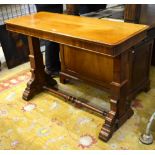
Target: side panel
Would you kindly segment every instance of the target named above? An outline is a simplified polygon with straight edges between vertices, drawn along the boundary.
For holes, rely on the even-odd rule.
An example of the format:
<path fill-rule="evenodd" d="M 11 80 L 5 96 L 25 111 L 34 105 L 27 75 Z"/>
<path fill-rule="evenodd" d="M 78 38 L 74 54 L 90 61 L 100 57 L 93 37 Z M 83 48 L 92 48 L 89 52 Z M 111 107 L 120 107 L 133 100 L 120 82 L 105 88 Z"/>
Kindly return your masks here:
<path fill-rule="evenodd" d="M 109 88 L 113 78 L 113 59 L 110 57 L 99 54 L 94 53 L 84 50 L 72 47 L 66 46 L 67 45 L 62 45 L 61 55 L 62 63 L 62 72 L 65 73 L 70 74 L 68 75 L 74 76 L 82 80 L 84 80 L 98 84 L 104 87 Z"/>
<path fill-rule="evenodd" d="M 144 90 L 149 82 L 149 74 L 151 58 L 153 43 L 152 41 L 143 41 L 145 42 L 141 42 L 141 43 L 132 49 L 134 50 L 129 53 L 129 94 L 134 94 L 138 93 L 139 90 Z"/>

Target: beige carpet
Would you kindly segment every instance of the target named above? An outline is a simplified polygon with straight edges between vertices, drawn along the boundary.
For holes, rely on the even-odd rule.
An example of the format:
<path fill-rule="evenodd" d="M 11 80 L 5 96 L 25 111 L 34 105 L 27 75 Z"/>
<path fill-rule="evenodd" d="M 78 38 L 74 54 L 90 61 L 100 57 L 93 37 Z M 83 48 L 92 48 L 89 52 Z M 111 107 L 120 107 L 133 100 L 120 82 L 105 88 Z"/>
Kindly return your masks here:
<path fill-rule="evenodd" d="M 27 82 L 30 77 L 30 73 L 28 72 L 29 64 L 25 64 L 10 70 L 3 70 L 0 74 L 0 149 L 15 149 L 17 150 L 22 149 L 26 150 L 35 149 L 33 150 L 49 149 L 53 150 L 57 149 L 70 150 L 89 149 L 93 150 L 116 149 L 155 149 L 155 142 L 151 145 L 144 145 L 139 142 L 139 137 L 145 129 L 148 119 L 155 110 L 155 68 L 151 67 L 151 90 L 147 93 L 141 92 L 133 102 L 134 116 L 127 121 L 119 130 L 115 132 L 112 138 L 106 143 L 98 139 L 98 135 L 100 131 L 101 127 L 104 122 L 102 118 L 85 111 L 78 109 L 58 98 L 57 98 L 46 92 L 41 93 L 28 102 L 24 101 L 21 97 Z M 103 106 L 109 108 L 108 99 L 108 94 L 107 94 L 100 90 L 77 82 L 72 82 L 66 85 L 59 84 L 59 86 L 66 91 L 72 92 L 79 97 L 84 97 L 91 101 Z M 155 124 L 153 127 L 153 134 L 155 138 Z"/>

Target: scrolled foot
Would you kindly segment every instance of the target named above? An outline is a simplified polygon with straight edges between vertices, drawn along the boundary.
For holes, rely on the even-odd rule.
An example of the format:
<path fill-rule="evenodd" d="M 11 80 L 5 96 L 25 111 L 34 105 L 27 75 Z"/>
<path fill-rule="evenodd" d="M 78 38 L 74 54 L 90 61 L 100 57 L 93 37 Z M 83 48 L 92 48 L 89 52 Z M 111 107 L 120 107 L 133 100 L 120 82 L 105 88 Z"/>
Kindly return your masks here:
<path fill-rule="evenodd" d="M 46 81 L 39 79 L 35 79 L 32 77 L 27 84 L 27 86 L 23 94 L 23 97 L 22 98 L 27 101 L 33 98 L 34 96 L 43 91 L 43 87 L 44 85 L 51 86 L 51 87 L 57 84 L 56 80 L 55 80 L 49 76 L 46 75 L 45 80 Z"/>
<path fill-rule="evenodd" d="M 115 130 L 115 128 L 116 122 L 115 124 L 116 118 L 116 113 L 114 111 L 110 111 L 107 116 L 106 116 L 104 125 L 103 125 L 99 134 L 99 138 L 104 141 L 106 142 L 110 139 L 112 135 Z"/>
<path fill-rule="evenodd" d="M 39 88 L 40 87 L 36 88 L 38 87 L 34 88 L 36 87 L 31 88 L 31 86 L 27 85 L 27 87 L 24 92 L 22 98 L 27 101 L 33 98 L 34 96 L 42 91 L 42 88 L 41 87 Z"/>

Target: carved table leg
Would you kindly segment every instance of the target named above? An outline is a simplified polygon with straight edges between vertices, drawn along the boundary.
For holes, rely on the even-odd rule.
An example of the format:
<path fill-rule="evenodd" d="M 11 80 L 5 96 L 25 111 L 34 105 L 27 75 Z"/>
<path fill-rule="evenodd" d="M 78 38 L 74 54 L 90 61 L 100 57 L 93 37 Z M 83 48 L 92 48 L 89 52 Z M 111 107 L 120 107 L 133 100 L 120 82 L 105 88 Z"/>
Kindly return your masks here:
<path fill-rule="evenodd" d="M 31 72 L 32 73 L 30 81 L 27 84 L 27 86 L 23 94 L 23 99 L 25 100 L 29 100 L 35 95 L 39 93 L 43 90 L 43 86 L 47 85 L 51 85 L 52 86 L 56 84 L 56 81 L 47 75 L 44 70 L 43 58 L 42 54 L 40 50 L 40 44 L 39 39 L 34 37 L 28 36 L 28 40 L 30 53 L 29 58 L 30 58 Z"/>
<path fill-rule="evenodd" d="M 108 141 L 111 137 L 114 131 L 120 127 L 128 118 L 132 116 L 133 112 L 130 106 L 130 105 L 127 104 L 127 90 L 128 92 L 127 85 L 127 70 L 128 72 L 127 63 L 127 53 L 126 55 L 125 52 L 115 58 L 114 57 L 113 70 L 113 81 L 111 84 L 111 92 L 112 96 L 110 99 L 110 104 L 111 108 L 105 119 L 105 122 L 103 126 L 99 135 L 99 138 L 105 141 Z"/>

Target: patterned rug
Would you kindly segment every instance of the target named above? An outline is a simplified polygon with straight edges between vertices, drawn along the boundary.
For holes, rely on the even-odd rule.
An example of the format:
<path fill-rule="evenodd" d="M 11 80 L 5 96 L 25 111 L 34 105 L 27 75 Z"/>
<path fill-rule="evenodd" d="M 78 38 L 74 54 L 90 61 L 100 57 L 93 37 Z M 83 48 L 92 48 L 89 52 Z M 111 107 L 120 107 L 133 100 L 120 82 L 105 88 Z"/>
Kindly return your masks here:
<path fill-rule="evenodd" d="M 30 77 L 30 73 L 26 70 L 5 79 L 0 80 L 0 149 L 31 150 L 74 150 L 87 149 L 92 150 L 117 149 L 121 150 L 134 149 L 155 149 L 155 142 L 151 145 L 145 145 L 139 142 L 139 137 L 145 129 L 148 120 L 155 110 L 155 68 L 151 67 L 151 90 L 147 93 L 142 92 L 132 103 L 132 107 L 134 110 L 134 114 L 118 131 L 114 133 L 113 137 L 106 143 L 98 139 L 98 135 L 104 121 L 102 118 L 87 111 L 78 109 L 58 98 L 46 92 L 41 93 L 28 102 L 22 100 L 22 94 Z M 78 82 L 72 82 L 66 85 L 59 84 L 60 88 L 66 91 L 71 92 L 78 97 L 83 97 L 98 105 L 99 106 L 109 108 L 108 99 L 108 94 L 107 94 L 100 90 Z M 155 138 L 155 125 L 153 125 L 153 135 Z"/>

